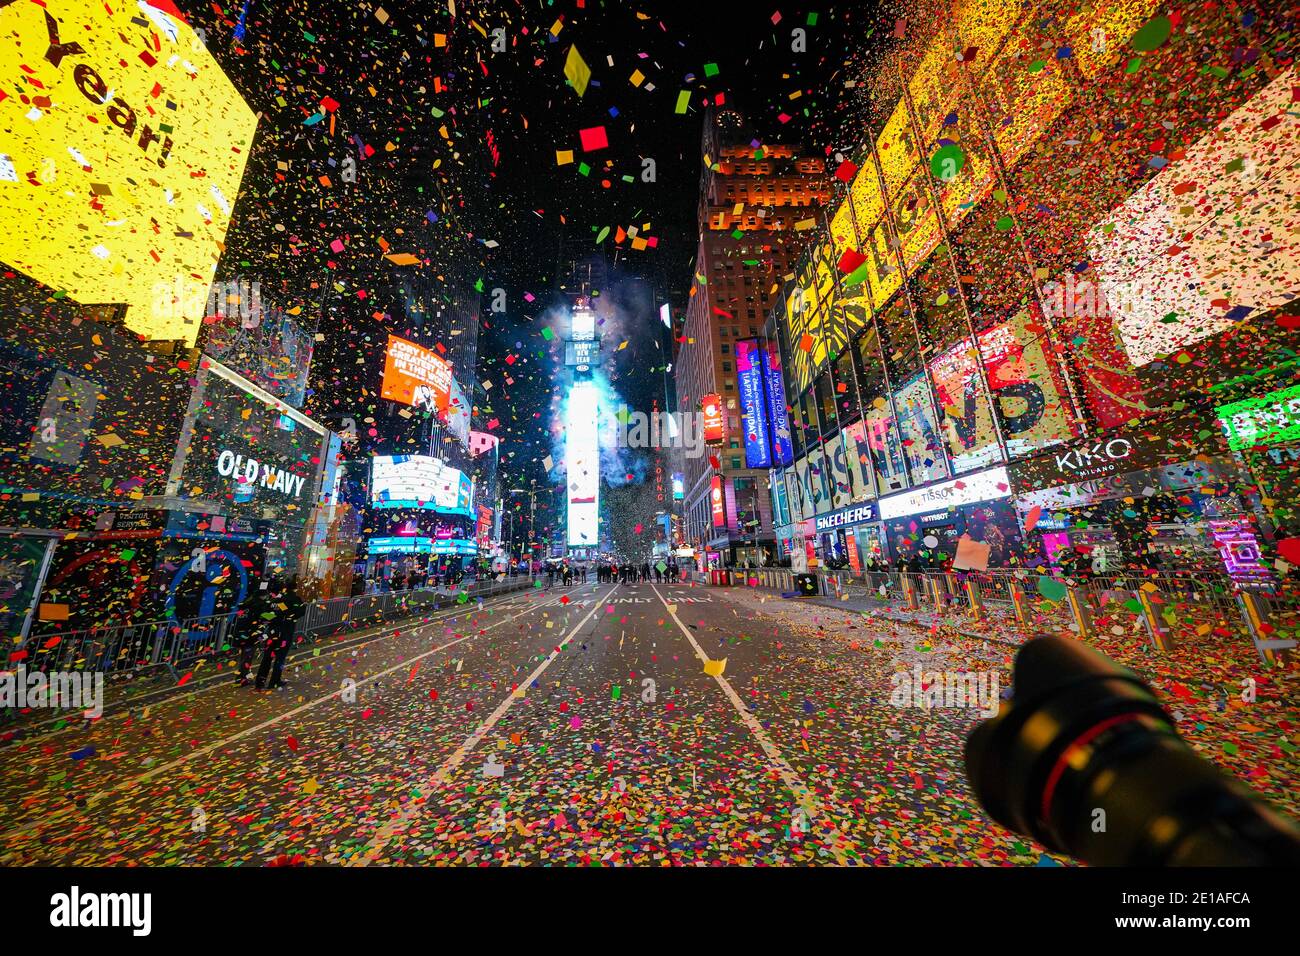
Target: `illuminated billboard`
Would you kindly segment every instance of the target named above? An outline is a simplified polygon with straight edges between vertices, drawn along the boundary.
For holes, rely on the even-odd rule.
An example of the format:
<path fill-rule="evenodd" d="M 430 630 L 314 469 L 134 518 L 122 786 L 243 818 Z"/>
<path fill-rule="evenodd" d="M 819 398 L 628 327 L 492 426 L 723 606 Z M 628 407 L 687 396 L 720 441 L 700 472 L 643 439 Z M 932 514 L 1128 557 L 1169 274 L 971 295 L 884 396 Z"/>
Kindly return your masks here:
<path fill-rule="evenodd" d="M 903 385 L 895 394 L 895 405 L 898 415 L 898 426 L 911 479 L 914 484 L 921 484 L 948 476 L 943 447 L 934 418 L 928 381 L 922 372 Z"/>
<path fill-rule="evenodd" d="M 390 334 L 387 344 L 384 371 L 381 386 L 381 397 L 432 411 L 445 411 L 449 408 L 452 385 L 452 364 L 434 352 Z"/>
<path fill-rule="evenodd" d="M 1132 364 L 1139 367 L 1268 312 L 1294 299 L 1300 267 L 1300 241 L 1296 237 L 1295 196 L 1300 194 L 1300 138 L 1295 135 L 1295 121 L 1279 121 L 1294 111 L 1296 76 L 1288 70 L 1231 114 L 1131 196 L 1089 232 L 1088 249 L 1097 268 L 1108 305 Z"/>
<path fill-rule="evenodd" d="M 772 437 L 772 452 L 775 466 L 789 467 L 793 460 L 793 450 L 779 348 L 776 341 L 768 340 L 760 354 L 760 363 L 766 383 L 766 396 L 768 403 L 768 416 Z"/>
<path fill-rule="evenodd" d="M 449 466 L 436 457 L 424 455 L 401 455 L 397 456 L 375 456 L 372 463 L 371 500 L 372 506 L 378 508 L 419 508 L 449 514 L 472 515 L 472 480 L 459 470 Z"/>
<path fill-rule="evenodd" d="M 759 357 L 760 353 L 757 340 L 737 340 L 735 347 L 737 378 L 737 387 L 742 413 L 742 427 L 746 466 L 750 468 L 770 468 L 773 462 L 763 373 Z"/>
<path fill-rule="evenodd" d="M 1230 448 L 1235 451 L 1263 445 L 1268 445 L 1300 439 L 1300 384 L 1216 408 L 1216 414 L 1222 425 Z"/>
<path fill-rule="evenodd" d="M 192 29 L 178 15 L 143 3 L 106 4 L 87 0 L 0 4 L 0 130 L 0 220 L 41 227 L 0 230 L 0 260 L 80 303 L 125 303 L 125 325 L 148 339 L 195 342 L 258 121 Z"/>
<path fill-rule="evenodd" d="M 713 528 L 722 528 L 726 526 L 726 517 L 725 498 L 722 480 L 721 476 L 715 475 L 710 479 L 710 508 Z"/>
<path fill-rule="evenodd" d="M 580 381 L 574 384 L 569 394 L 566 419 L 565 454 L 567 493 L 567 541 L 569 547 L 595 547 L 598 543 L 599 485 L 600 481 L 598 425 L 599 411 L 597 386 L 589 381 Z"/>
<path fill-rule="evenodd" d="M 298 523 L 305 522 L 316 500 L 326 429 L 206 355 L 200 361 L 198 397 L 186 431 L 189 440 L 177 447 L 166 495 L 207 504 L 231 518 L 272 519 Z"/>
<path fill-rule="evenodd" d="M 707 394 L 701 398 L 701 405 L 703 416 L 703 431 L 705 443 L 720 444 L 724 442 L 726 437 L 725 418 L 722 408 L 721 397 L 717 394 Z"/>

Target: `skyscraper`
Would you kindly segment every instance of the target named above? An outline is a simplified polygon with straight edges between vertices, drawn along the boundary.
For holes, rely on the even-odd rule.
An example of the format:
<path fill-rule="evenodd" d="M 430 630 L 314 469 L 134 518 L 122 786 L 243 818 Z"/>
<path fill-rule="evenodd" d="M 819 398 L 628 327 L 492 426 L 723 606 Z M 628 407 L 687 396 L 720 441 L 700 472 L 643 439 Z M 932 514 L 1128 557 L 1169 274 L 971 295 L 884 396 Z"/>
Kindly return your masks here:
<path fill-rule="evenodd" d="M 721 562 L 739 562 L 772 552 L 773 538 L 766 467 L 747 467 L 745 442 L 748 423 L 742 419 L 737 382 L 737 344 L 760 336 L 765 315 L 816 224 L 815 210 L 831 196 L 823 160 L 792 144 L 760 143 L 739 111 L 711 109 L 706 113 L 702 149 L 703 169 L 698 210 L 700 239 L 675 368 L 678 410 L 684 413 L 701 413 L 705 398 L 717 397 L 723 433 L 708 444 L 701 455 L 684 458 L 686 540 Z"/>

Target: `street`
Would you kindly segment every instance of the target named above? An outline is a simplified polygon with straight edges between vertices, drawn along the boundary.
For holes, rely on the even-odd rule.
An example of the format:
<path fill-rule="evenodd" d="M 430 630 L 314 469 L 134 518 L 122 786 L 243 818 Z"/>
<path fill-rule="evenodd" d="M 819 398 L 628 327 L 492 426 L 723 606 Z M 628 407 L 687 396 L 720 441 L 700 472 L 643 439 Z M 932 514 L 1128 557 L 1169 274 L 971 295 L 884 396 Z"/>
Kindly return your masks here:
<path fill-rule="evenodd" d="M 938 668 L 971 649 L 932 641 L 915 627 L 864 619 L 831 629 L 843 615 L 754 592 L 693 586 L 585 585 L 515 596 L 481 611 L 450 616 L 408 632 L 400 628 L 337 655 L 299 658 L 289 667 L 287 690 L 261 693 L 223 681 L 210 689 L 4 748 L 1 852 L 6 864 L 260 864 L 294 861 L 319 865 L 414 864 L 751 864 L 1038 863 L 1042 852 L 986 820 L 963 784 L 960 744 L 978 712 L 890 706 L 888 673 L 921 659 Z M 1008 648 L 985 649 L 977 662 L 1007 678 Z M 721 676 L 705 674 L 704 660 L 727 660 Z"/>

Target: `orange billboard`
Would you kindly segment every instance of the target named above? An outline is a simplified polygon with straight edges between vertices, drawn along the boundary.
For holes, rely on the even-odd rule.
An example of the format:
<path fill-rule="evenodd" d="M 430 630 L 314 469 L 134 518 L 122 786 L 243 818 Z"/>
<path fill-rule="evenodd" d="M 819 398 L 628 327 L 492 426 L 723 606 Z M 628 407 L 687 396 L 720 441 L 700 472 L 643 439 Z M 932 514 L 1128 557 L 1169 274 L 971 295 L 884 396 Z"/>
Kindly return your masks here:
<path fill-rule="evenodd" d="M 704 440 L 708 443 L 722 444 L 725 440 L 725 422 L 721 399 L 717 393 L 702 396 L 701 403 L 703 415 L 703 422 Z"/>
<path fill-rule="evenodd" d="M 452 364 L 434 352 L 390 334 L 387 345 L 384 371 L 381 386 L 381 397 L 432 411 L 444 411 L 449 407 L 452 378 Z"/>

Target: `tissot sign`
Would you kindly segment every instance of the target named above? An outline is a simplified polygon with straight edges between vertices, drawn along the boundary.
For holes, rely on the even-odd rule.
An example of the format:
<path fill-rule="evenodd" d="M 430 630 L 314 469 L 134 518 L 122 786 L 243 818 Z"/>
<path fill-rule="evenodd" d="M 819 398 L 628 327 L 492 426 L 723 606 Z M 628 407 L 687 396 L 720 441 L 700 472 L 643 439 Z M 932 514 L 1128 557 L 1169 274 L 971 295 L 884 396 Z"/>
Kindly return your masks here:
<path fill-rule="evenodd" d="M 1009 471 L 1013 487 L 1018 494 L 1040 489 L 1111 477 L 1115 475 L 1165 466 L 1195 458 L 1202 450 L 1200 433 L 1212 434 L 1201 416 L 1193 412 L 1172 417 L 1150 420 L 1128 428 L 1117 429 L 1082 440 L 1010 466 Z"/>

